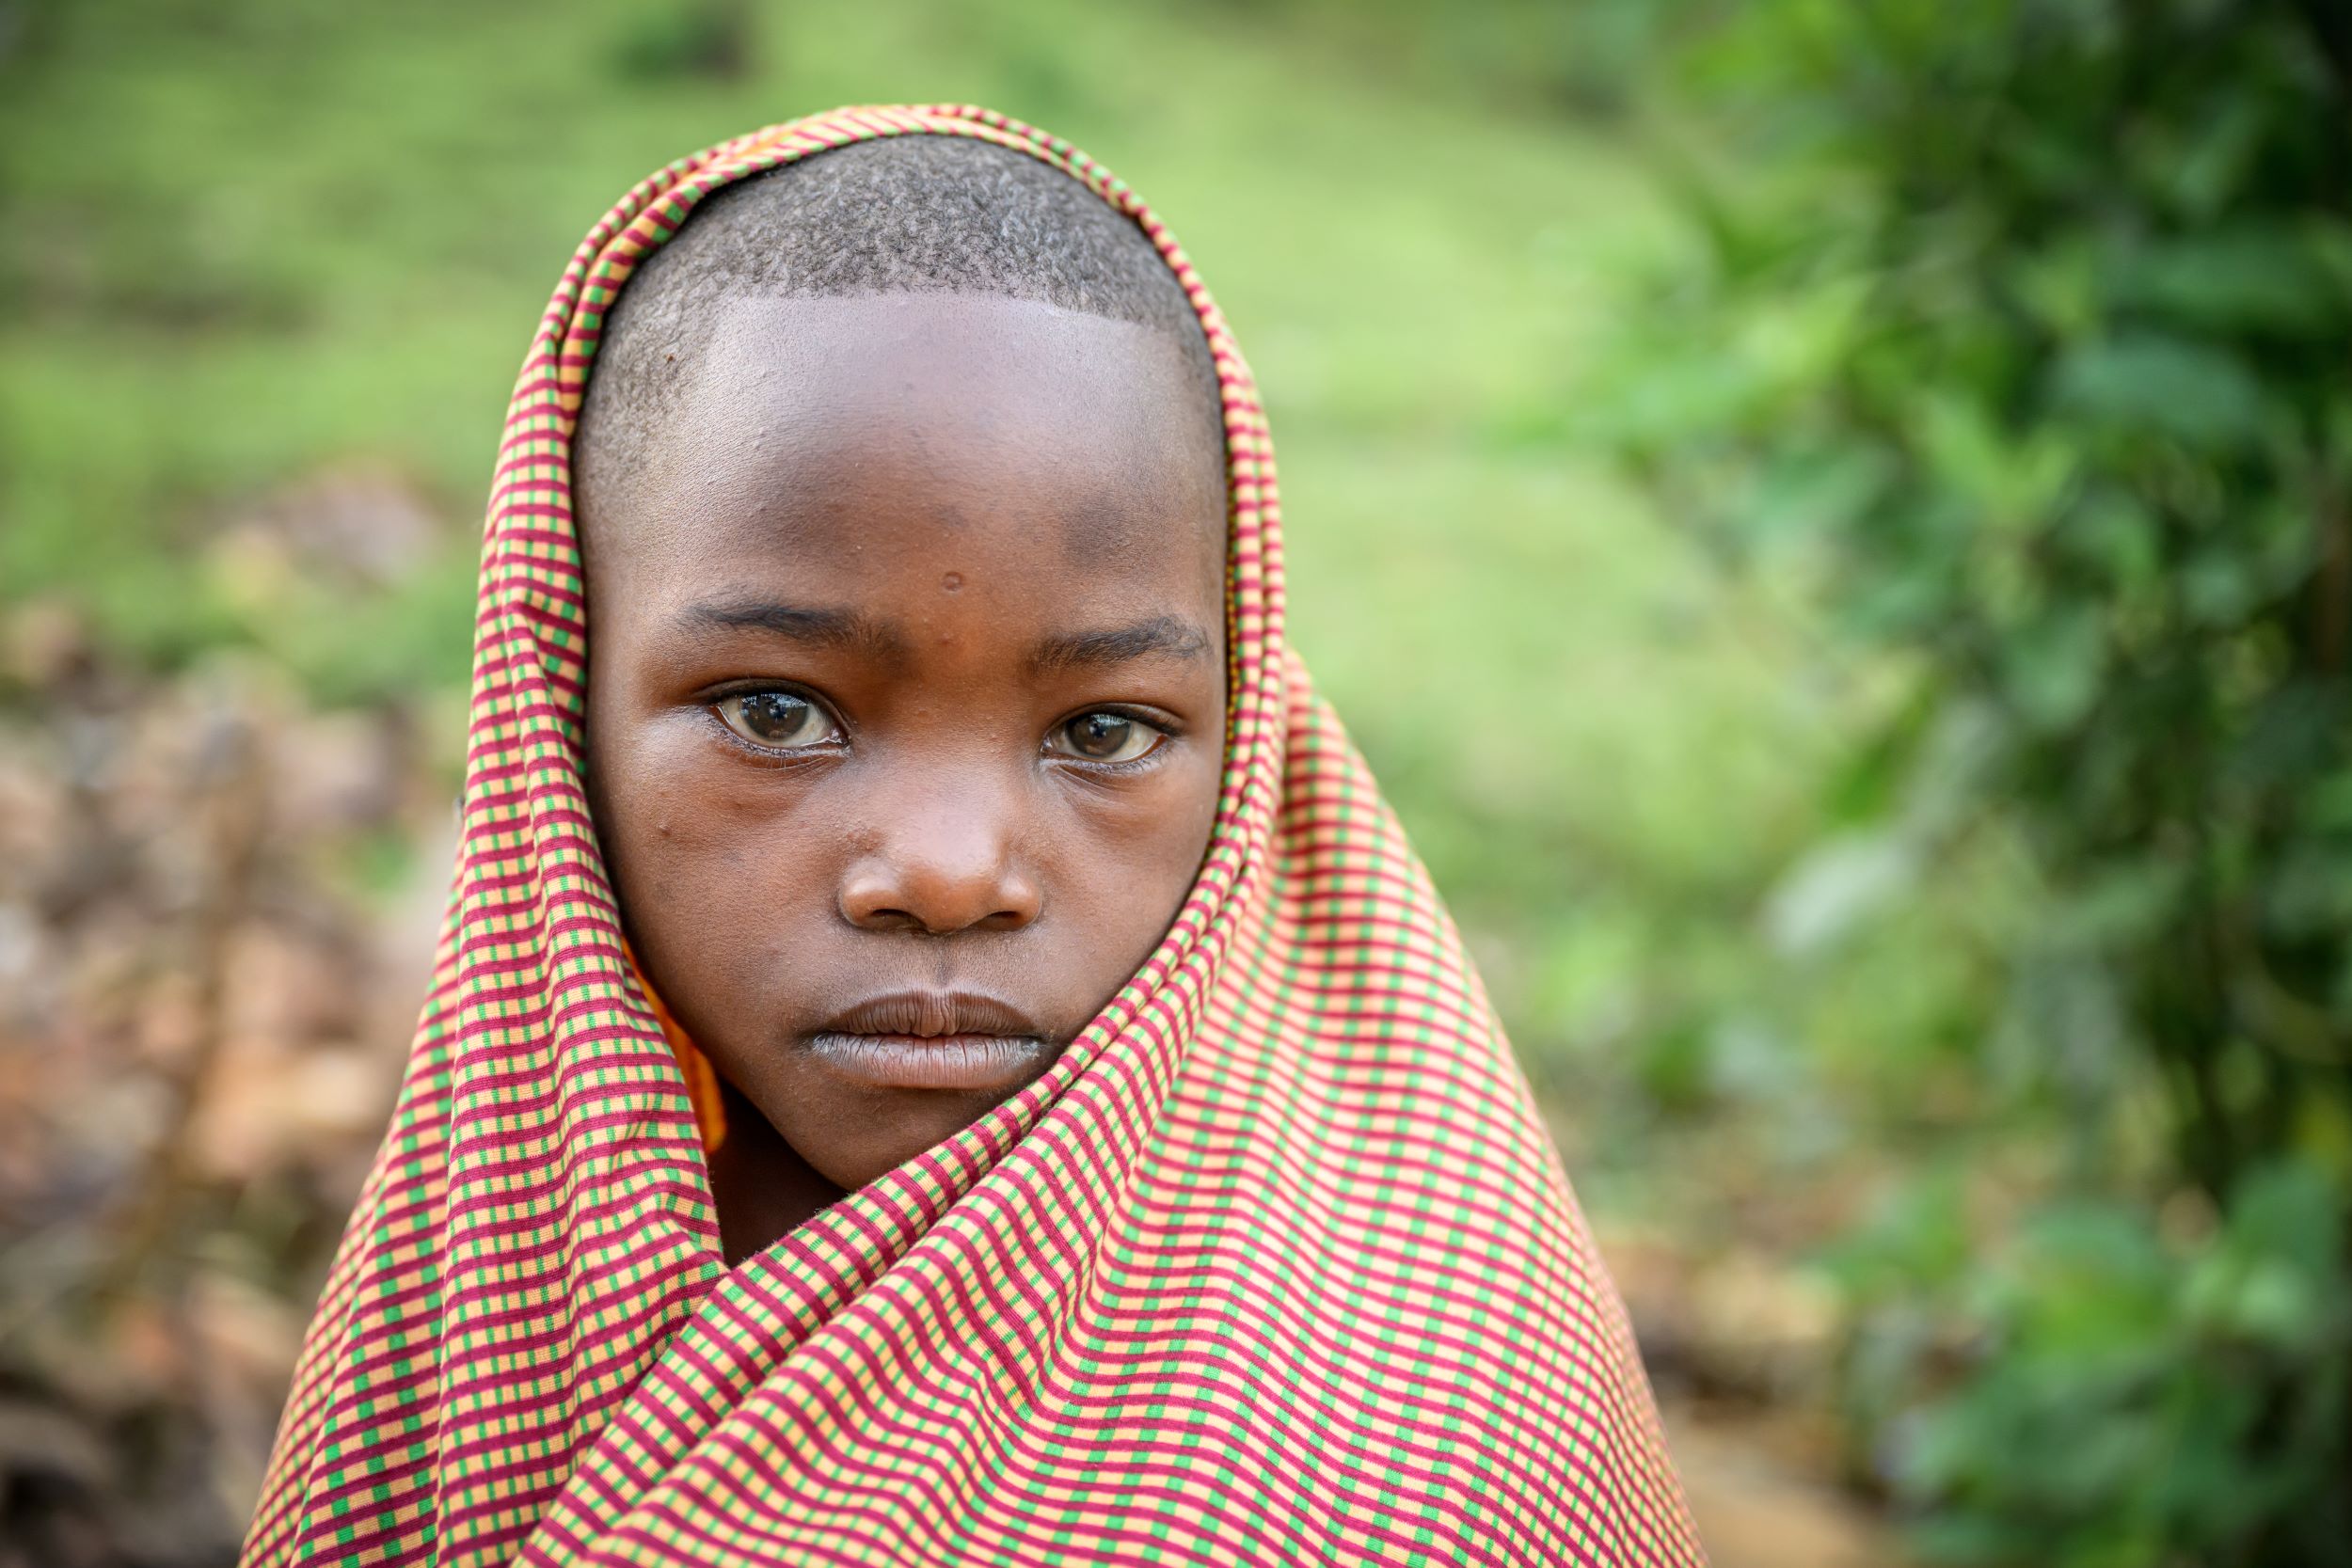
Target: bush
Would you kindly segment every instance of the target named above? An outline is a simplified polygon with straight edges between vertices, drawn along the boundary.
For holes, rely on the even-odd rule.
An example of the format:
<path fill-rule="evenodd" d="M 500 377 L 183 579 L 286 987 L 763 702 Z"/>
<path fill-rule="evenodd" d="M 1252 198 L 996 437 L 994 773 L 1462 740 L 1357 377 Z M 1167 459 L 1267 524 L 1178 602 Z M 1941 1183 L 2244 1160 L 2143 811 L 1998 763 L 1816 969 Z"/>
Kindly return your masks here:
<path fill-rule="evenodd" d="M 2061 1115 L 2073 1160 L 2004 1243 L 1936 1279 L 1879 1242 L 1847 1250 L 1859 1318 L 1847 1390 L 1885 1481 L 1922 1516 L 1921 1544 L 1951 1561 L 2316 1563 L 2352 1534 L 2352 1365 L 2343 1259 L 2352 1222 L 2352 21 L 2330 5 L 2184 0 L 1789 0 L 1707 34 L 1687 63 L 1701 114 L 1735 118 L 1751 155 L 1737 174 L 1685 177 L 1701 253 L 1667 277 L 1615 373 L 1613 436 L 1666 499 L 1732 562 L 1802 575 L 1849 636 L 1903 668 L 1912 692 L 1855 769 L 1895 785 L 1840 802 L 1847 848 L 1876 836 L 1915 863 L 1949 863 L 1994 834 L 2026 848 L 2036 895 L 2001 938 L 2005 990 L 1983 1020 L 1981 1062 L 2024 1060 L 2015 1105 Z M 2184 1205 L 2215 1220 L 2167 1230 Z"/>

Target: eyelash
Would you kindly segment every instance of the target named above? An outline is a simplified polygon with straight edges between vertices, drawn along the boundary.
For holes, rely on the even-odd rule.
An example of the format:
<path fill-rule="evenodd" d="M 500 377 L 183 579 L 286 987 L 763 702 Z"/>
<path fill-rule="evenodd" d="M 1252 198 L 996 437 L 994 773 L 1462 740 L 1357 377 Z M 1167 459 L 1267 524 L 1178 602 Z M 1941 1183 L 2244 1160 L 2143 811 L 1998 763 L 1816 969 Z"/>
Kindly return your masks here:
<path fill-rule="evenodd" d="M 1177 739 L 1180 732 L 1171 721 L 1123 704 L 1093 705 L 1057 720 L 1046 731 L 1048 737 L 1078 719 L 1096 713 L 1111 714 L 1158 733 L 1162 740 L 1139 756 L 1123 762 L 1098 761 L 1045 751 L 1041 741 L 1040 752 L 1094 774 L 1127 774 L 1144 771 L 1162 763 L 1167 742 Z"/>
<path fill-rule="evenodd" d="M 793 685 L 771 681 L 740 684 L 714 689 L 704 696 L 703 708 L 724 740 L 758 760 L 788 766 L 816 755 L 824 754 L 848 742 L 850 726 L 830 703 L 813 691 Z M 774 692 L 791 696 L 814 705 L 844 737 L 842 741 L 787 748 L 763 746 L 741 736 L 719 711 L 720 705 L 732 699 Z M 1158 766 L 1167 743 L 1179 737 L 1181 731 L 1168 720 L 1126 705 L 1109 704 L 1090 705 L 1057 720 L 1046 730 L 1047 736 L 1089 713 L 1109 713 L 1156 732 L 1163 739 L 1141 755 L 1122 762 L 1104 762 L 1049 751 L 1041 739 L 1039 753 L 1092 774 L 1132 774 Z"/>
<path fill-rule="evenodd" d="M 791 767 L 815 757 L 833 753 L 848 742 L 851 728 L 833 705 L 813 691 L 787 683 L 768 681 L 740 683 L 709 690 L 701 700 L 703 710 L 722 739 L 747 755 L 770 765 Z M 842 738 L 789 748 L 763 745 L 739 733 L 719 709 L 730 700 L 771 693 L 788 696 L 812 705 Z"/>

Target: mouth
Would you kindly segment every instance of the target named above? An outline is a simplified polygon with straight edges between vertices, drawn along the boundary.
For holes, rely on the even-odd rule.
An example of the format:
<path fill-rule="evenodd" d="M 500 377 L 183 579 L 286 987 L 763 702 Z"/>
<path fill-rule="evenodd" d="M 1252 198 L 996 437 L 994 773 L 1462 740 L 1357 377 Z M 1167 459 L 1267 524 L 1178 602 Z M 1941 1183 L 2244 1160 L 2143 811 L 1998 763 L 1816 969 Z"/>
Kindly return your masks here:
<path fill-rule="evenodd" d="M 811 1054 L 838 1075 L 863 1087 L 1007 1092 L 1029 1081 L 1049 1063 L 1054 1053 L 1043 1029 L 1013 1005 L 982 994 L 956 991 L 901 991 L 867 999 L 837 1012 L 808 1037 Z"/>

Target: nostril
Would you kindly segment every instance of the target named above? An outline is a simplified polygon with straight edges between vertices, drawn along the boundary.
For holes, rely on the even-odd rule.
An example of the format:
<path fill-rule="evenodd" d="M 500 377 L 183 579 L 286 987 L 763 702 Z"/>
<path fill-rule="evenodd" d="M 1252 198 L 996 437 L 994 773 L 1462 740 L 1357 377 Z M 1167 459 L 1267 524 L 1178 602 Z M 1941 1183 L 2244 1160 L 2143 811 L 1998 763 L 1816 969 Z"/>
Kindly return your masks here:
<path fill-rule="evenodd" d="M 1035 920 L 1042 904 L 1029 878 L 1003 864 L 955 871 L 876 858 L 854 867 L 844 881 L 836 904 L 848 924 L 867 930 L 912 930 L 936 936 L 970 930 L 1004 931 L 1021 929 Z"/>

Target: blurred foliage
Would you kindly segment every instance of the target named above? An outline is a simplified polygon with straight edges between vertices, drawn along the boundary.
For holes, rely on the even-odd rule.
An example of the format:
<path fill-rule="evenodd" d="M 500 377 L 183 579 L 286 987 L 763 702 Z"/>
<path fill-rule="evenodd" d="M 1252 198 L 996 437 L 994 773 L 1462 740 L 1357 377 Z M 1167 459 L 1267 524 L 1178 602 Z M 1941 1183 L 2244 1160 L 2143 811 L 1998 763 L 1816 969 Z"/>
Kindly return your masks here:
<path fill-rule="evenodd" d="M 2352 1536 L 2352 1319 L 2344 1266 L 2352 1218 L 2352 22 L 2324 0 L 1795 0 L 1740 12 L 1681 56 L 1696 124 L 1739 126 L 1737 167 L 1711 151 L 1679 166 L 1698 237 L 1623 338 L 1600 426 L 1714 550 L 1816 605 L 1851 646 L 1878 649 L 1903 687 L 1824 797 L 1831 835 L 1782 891 L 1779 929 L 1815 950 L 1987 873 L 2010 891 L 1976 935 L 1990 983 L 1961 990 L 1965 1047 L 2006 1125 L 2048 1125 L 2059 1157 L 1988 1227 L 1971 1172 L 1923 1163 L 1832 1259 L 1860 1314 L 1842 1376 L 1857 1446 L 1919 1521 L 1922 1548 L 1954 1562 L 2319 1564 Z"/>

